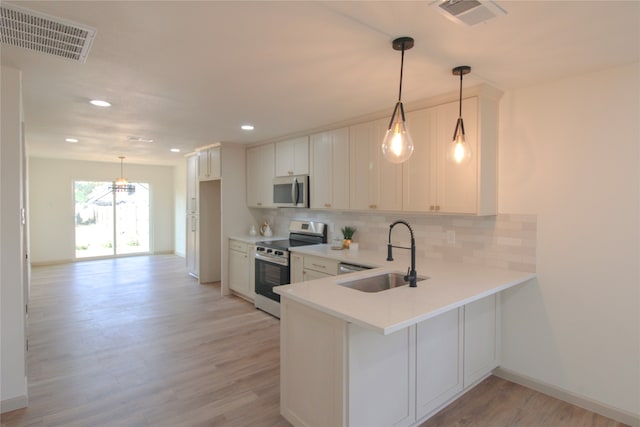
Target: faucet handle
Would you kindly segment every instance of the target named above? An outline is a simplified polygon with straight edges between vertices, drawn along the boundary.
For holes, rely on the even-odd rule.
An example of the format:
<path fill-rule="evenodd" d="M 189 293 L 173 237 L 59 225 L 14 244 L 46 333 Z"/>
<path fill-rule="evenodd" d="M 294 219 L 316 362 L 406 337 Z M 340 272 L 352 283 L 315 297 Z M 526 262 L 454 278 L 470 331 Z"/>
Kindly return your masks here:
<path fill-rule="evenodd" d="M 403 278 L 405 282 L 408 282 L 410 279 L 411 267 L 408 267 L 407 272 L 407 274 L 403 277 L 405 278 Z"/>

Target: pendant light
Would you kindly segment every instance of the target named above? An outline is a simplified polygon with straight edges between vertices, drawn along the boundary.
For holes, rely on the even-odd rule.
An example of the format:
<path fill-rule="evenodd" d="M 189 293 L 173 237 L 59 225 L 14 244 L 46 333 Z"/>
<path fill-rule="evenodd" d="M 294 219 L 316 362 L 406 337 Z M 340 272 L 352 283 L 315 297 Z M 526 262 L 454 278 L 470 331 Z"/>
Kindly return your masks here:
<path fill-rule="evenodd" d="M 135 192 L 135 187 L 133 184 L 129 184 L 127 179 L 123 176 L 123 162 L 125 158 L 124 156 L 119 156 L 121 164 L 121 170 L 120 177 L 115 180 L 114 181 L 111 187 L 112 191 L 117 192 L 126 192 L 131 193 Z"/>
<path fill-rule="evenodd" d="M 395 163 L 401 163 L 409 159 L 413 152 L 414 147 L 413 142 L 406 125 L 404 109 L 401 101 L 402 87 L 404 52 L 414 46 L 414 39 L 410 37 L 401 37 L 394 40 L 392 44 L 394 50 L 402 50 L 401 58 L 400 79 L 398 100 L 394 108 L 389 124 L 388 129 L 383 140 L 382 147 L 383 157 L 390 162 Z"/>
<path fill-rule="evenodd" d="M 462 115 L 462 85 L 463 75 L 470 73 L 472 67 L 468 66 L 459 66 L 452 69 L 452 74 L 460 77 L 459 108 L 459 114 L 454 132 L 452 141 L 447 148 L 447 159 L 455 164 L 464 164 L 470 161 L 472 155 L 470 145 L 466 140 Z"/>

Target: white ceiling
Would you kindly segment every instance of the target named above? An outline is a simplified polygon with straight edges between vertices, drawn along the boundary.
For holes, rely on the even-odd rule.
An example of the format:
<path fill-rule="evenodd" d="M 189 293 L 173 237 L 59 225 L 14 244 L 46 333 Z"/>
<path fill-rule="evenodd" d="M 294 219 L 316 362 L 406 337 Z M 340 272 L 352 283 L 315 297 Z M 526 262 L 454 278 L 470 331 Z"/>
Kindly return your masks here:
<path fill-rule="evenodd" d="M 26 136 L 30 155 L 116 162 L 121 154 L 131 163 L 170 164 L 184 161 L 183 153 L 213 142 L 253 143 L 292 134 L 379 111 L 391 111 L 397 97 L 400 53 L 392 49 L 390 41 L 399 36 L 413 36 L 416 47 L 406 52 L 403 101 L 410 102 L 457 90 L 459 81 L 451 73 L 452 66 L 471 65 L 474 70 L 464 78 L 464 87 L 484 82 L 505 90 L 629 63 L 640 61 L 640 1 L 498 1 L 509 14 L 468 28 L 447 19 L 429 1 L 384 1 L 287 2 L 203 1 L 78 1 L 14 2 L 21 6 L 96 28 L 97 35 L 85 64 L 2 44 L 1 63 L 22 70 Z M 87 104 L 93 98 L 108 99 L 114 106 L 102 110 Z M 127 141 L 129 135 L 155 140 L 151 143 Z M 249 133 L 239 129 L 241 124 L 252 123 L 257 128 Z M 67 136 L 81 140 L 73 145 L 64 141 Z M 167 151 L 174 147 L 182 149 L 180 155 Z"/>

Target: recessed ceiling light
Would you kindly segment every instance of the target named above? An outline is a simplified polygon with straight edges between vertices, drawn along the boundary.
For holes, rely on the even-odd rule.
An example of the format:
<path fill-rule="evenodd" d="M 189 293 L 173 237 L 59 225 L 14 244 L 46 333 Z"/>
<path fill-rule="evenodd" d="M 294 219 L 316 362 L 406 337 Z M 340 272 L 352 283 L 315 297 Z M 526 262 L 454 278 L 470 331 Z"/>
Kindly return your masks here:
<path fill-rule="evenodd" d="M 170 151 L 175 153 L 179 153 L 180 151 L 180 149 L 176 148 L 171 148 Z"/>
<path fill-rule="evenodd" d="M 249 131 L 250 130 L 254 130 L 254 126 L 249 124 L 246 124 L 241 126 L 241 129 Z"/>
<path fill-rule="evenodd" d="M 65 141 L 71 143 L 75 143 L 79 142 L 79 140 L 75 138 L 66 138 Z"/>
<path fill-rule="evenodd" d="M 130 142 L 139 142 L 152 143 L 153 141 L 153 139 L 146 138 L 135 136 L 128 136 L 127 139 Z"/>
<path fill-rule="evenodd" d="M 112 105 L 108 102 L 103 100 L 99 100 L 96 99 L 92 100 L 91 99 L 90 103 L 95 106 L 104 107 L 109 107 Z"/>

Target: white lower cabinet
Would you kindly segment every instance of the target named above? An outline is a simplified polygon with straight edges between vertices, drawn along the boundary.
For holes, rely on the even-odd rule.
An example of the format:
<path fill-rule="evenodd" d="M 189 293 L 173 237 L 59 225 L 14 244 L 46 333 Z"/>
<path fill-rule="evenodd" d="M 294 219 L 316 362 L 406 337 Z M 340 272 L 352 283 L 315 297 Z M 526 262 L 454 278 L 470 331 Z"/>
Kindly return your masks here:
<path fill-rule="evenodd" d="M 254 246 L 237 240 L 229 239 L 229 288 L 234 292 L 245 298 L 252 300 L 254 299 L 254 285 L 253 274 Z"/>
<path fill-rule="evenodd" d="M 303 271 L 304 265 L 303 267 L 304 258 L 302 254 L 296 253 L 291 253 L 290 258 L 290 283 L 296 283 L 304 281 L 303 275 Z"/>
<path fill-rule="evenodd" d="M 389 426 L 410 426 L 415 420 L 415 326 L 406 328 L 386 336 L 349 323 L 347 333 L 347 349 L 348 357 L 347 382 L 348 386 L 347 425 L 362 427 Z"/>
<path fill-rule="evenodd" d="M 347 425 L 344 416 L 344 379 L 345 369 L 344 365 L 346 322 L 285 298 L 281 298 L 281 341 L 280 410 L 282 415 L 295 426 L 324 426 L 338 427 Z"/>
<path fill-rule="evenodd" d="M 500 345 L 499 338 L 501 334 L 500 327 L 500 313 L 499 294 L 495 294 L 464 306 L 464 388 L 470 386 L 485 377 L 487 373 L 496 368 L 500 364 L 499 351 Z"/>
<path fill-rule="evenodd" d="M 281 414 L 295 426 L 340 426 L 347 427 L 412 426 L 419 425 L 466 390 L 491 373 L 498 361 L 498 327 L 497 296 L 493 295 L 387 335 L 384 335 L 342 320 L 283 297 L 281 301 Z"/>
<path fill-rule="evenodd" d="M 463 308 L 458 308 L 428 320 L 418 323 L 416 327 L 416 418 L 420 419 L 433 412 L 455 395 L 463 390 Z"/>
<path fill-rule="evenodd" d="M 303 272 L 302 281 L 307 281 L 325 278 L 337 275 L 339 262 L 336 260 L 313 256 L 304 256 L 303 263 Z"/>

